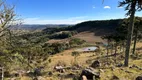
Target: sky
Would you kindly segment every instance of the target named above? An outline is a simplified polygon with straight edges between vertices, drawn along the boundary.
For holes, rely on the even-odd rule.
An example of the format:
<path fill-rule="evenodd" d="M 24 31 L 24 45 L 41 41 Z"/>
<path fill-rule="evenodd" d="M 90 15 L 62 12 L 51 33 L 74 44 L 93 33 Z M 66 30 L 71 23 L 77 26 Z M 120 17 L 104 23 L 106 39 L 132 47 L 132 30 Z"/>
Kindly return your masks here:
<path fill-rule="evenodd" d="M 23 20 L 24 24 L 75 24 L 86 21 L 91 20 L 101 20 L 114 19 L 123 18 L 127 17 L 125 15 L 126 11 L 124 11 L 124 7 L 118 7 L 118 1 L 123 1 L 121 0 L 105 0 L 103 4 L 102 5 L 102 0 L 6 0 L 7 4 L 11 4 L 15 5 L 15 12 L 19 18 L 20 18 Z M 142 12 L 138 12 L 137 11 L 136 16 L 141 16 L 142 18 Z"/>

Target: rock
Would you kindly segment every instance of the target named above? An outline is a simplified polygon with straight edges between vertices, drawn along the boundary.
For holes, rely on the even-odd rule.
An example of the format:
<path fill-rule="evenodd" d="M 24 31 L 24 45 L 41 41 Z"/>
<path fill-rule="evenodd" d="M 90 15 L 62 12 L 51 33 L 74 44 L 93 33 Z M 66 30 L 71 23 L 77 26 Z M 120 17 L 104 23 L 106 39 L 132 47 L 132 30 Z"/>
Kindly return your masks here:
<path fill-rule="evenodd" d="M 72 69 L 72 67 L 67 67 L 64 69 L 68 70 Z"/>
<path fill-rule="evenodd" d="M 53 74 L 50 70 L 48 73 L 49 76 L 52 76 Z"/>
<path fill-rule="evenodd" d="M 27 71 L 26 75 L 29 76 L 34 76 L 34 72 L 28 71 Z"/>
<path fill-rule="evenodd" d="M 93 76 L 95 76 L 95 78 L 100 78 L 100 73 L 91 68 L 87 68 L 83 70 L 82 71 L 82 72 L 80 76 L 80 80 L 82 77 L 82 76 L 86 76 L 88 78 L 86 79 L 90 79 L 93 80 Z"/>
<path fill-rule="evenodd" d="M 38 80 L 38 78 L 36 77 L 34 78 L 32 79 L 34 80 Z"/>
<path fill-rule="evenodd" d="M 98 60 L 94 61 L 91 65 L 91 67 L 95 68 L 100 67 L 100 62 Z"/>
<path fill-rule="evenodd" d="M 142 70 L 142 68 L 139 68 L 139 70 Z"/>
<path fill-rule="evenodd" d="M 38 80 L 45 80 L 45 78 L 44 78 L 40 76 L 39 75 Z"/>
<path fill-rule="evenodd" d="M 134 72 L 127 71 L 127 70 L 124 72 L 128 73 L 132 73 Z"/>
<path fill-rule="evenodd" d="M 133 65 L 128 68 L 136 68 L 140 70 L 142 70 L 142 68 L 138 66 L 134 65 Z"/>
<path fill-rule="evenodd" d="M 69 73 L 68 76 L 75 76 L 75 74 L 71 73 Z"/>
<path fill-rule="evenodd" d="M 120 63 L 115 66 L 117 67 L 122 67 L 123 65 L 124 64 Z"/>
<path fill-rule="evenodd" d="M 10 80 L 16 80 L 16 78 L 10 78 Z"/>
<path fill-rule="evenodd" d="M 98 70 L 103 73 L 104 73 L 104 70 L 100 69 Z"/>
<path fill-rule="evenodd" d="M 139 76 L 135 79 L 138 80 L 142 80 L 142 76 Z"/>
<path fill-rule="evenodd" d="M 124 71 L 123 67 L 122 69 L 121 67 L 120 70 Z"/>
<path fill-rule="evenodd" d="M 131 65 L 129 68 L 133 68 Z"/>
<path fill-rule="evenodd" d="M 113 75 L 112 78 L 112 80 L 119 80 L 119 78 L 115 75 Z"/>
<path fill-rule="evenodd" d="M 109 68 L 113 71 L 115 70 L 115 67 L 113 66 Z"/>
<path fill-rule="evenodd" d="M 79 65 L 74 66 L 78 69 L 82 69 L 82 67 L 83 66 Z"/>
<path fill-rule="evenodd" d="M 60 66 L 55 66 L 54 69 L 59 72 L 64 73 L 65 72 L 64 67 Z"/>

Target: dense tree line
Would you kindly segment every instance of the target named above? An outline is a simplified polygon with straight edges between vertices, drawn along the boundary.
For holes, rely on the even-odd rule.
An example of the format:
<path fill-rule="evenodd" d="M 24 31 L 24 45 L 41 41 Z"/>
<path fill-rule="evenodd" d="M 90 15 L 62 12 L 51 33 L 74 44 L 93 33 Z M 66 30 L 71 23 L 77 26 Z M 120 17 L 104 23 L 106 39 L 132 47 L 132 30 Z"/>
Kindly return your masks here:
<path fill-rule="evenodd" d="M 129 58 L 131 43 L 134 31 L 135 21 L 135 15 L 136 11 L 141 11 L 142 9 L 142 0 L 124 0 L 120 2 L 119 3 L 119 7 L 125 6 L 125 10 L 127 11 L 126 16 L 129 16 L 130 17 L 129 21 L 129 25 L 127 37 L 126 47 L 125 56 L 124 66 L 128 67 L 129 65 Z"/>
<path fill-rule="evenodd" d="M 123 19 L 113 19 L 111 20 L 103 20 L 89 21 L 83 22 L 78 24 L 74 26 L 73 25 L 73 29 L 78 31 L 79 32 L 85 31 L 86 30 L 86 31 L 92 29 L 93 28 L 97 30 L 100 29 L 104 29 L 114 31 L 116 27 L 117 27 L 122 23 Z M 85 29 L 83 29 L 84 27 Z"/>
<path fill-rule="evenodd" d="M 102 38 L 107 40 L 107 44 L 108 44 L 106 48 L 107 50 L 107 55 L 110 53 L 112 54 L 113 52 L 115 54 L 115 57 L 118 50 L 118 46 L 120 50 L 118 51 L 122 51 L 124 53 L 126 48 L 126 44 L 128 32 L 129 19 L 124 19 L 122 23 L 115 29 L 115 33 L 107 35 L 102 36 Z M 135 20 L 134 34 L 132 35 L 132 39 L 134 42 L 133 47 L 132 54 L 135 54 L 135 50 L 137 41 L 140 41 L 142 38 L 141 39 L 142 35 L 142 26 L 141 28 L 142 24 L 141 25 L 142 21 L 142 18 L 140 17 L 136 17 Z M 111 52 L 109 52 L 109 48 L 111 51 Z M 114 50 L 115 52 L 112 51 Z"/>
<path fill-rule="evenodd" d="M 49 38 L 52 39 L 63 39 L 71 37 L 76 34 L 78 33 L 75 31 L 67 31 L 69 32 L 64 32 L 52 34 Z"/>

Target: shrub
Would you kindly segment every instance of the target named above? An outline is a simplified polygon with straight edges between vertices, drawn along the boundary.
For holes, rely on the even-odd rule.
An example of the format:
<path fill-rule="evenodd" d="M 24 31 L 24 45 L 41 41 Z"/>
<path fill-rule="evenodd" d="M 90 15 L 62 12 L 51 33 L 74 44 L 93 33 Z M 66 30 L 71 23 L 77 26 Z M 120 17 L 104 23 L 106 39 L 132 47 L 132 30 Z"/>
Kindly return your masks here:
<path fill-rule="evenodd" d="M 68 38 L 72 36 L 71 32 L 64 32 L 57 34 L 53 34 L 53 35 L 49 37 L 52 39 L 63 39 Z"/>
<path fill-rule="evenodd" d="M 70 40 L 69 43 L 71 45 L 83 45 L 81 44 L 85 43 L 85 41 L 78 38 L 74 38 Z"/>

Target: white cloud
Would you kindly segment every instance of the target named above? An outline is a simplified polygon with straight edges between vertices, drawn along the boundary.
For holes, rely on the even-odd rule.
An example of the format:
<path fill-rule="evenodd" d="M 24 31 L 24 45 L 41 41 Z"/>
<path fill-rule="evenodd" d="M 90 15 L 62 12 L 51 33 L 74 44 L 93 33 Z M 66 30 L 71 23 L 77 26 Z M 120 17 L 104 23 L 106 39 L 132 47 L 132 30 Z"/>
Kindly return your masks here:
<path fill-rule="evenodd" d="M 112 7 L 108 6 L 104 6 L 104 9 L 110 9 Z"/>
<path fill-rule="evenodd" d="M 75 24 L 86 21 L 87 16 L 81 16 L 79 17 L 73 17 L 65 19 L 59 19 L 55 20 L 57 19 L 53 20 L 46 19 L 36 18 L 28 18 L 24 19 L 24 24 Z"/>

